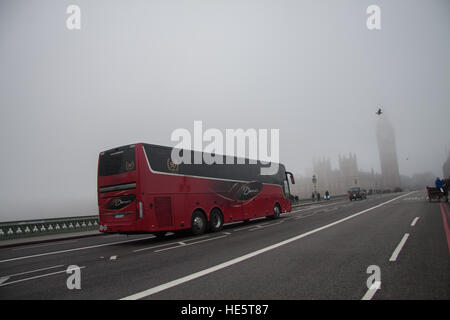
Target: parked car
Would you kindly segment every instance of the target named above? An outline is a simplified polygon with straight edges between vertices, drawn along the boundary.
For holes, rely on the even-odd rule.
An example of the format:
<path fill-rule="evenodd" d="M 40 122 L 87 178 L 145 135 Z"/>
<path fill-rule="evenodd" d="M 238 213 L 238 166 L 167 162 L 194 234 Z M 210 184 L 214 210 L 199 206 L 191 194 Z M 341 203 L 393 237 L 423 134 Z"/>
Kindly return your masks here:
<path fill-rule="evenodd" d="M 360 199 L 366 199 L 367 197 L 367 195 L 366 190 L 359 187 L 353 187 L 348 190 L 348 197 L 350 201 Z"/>

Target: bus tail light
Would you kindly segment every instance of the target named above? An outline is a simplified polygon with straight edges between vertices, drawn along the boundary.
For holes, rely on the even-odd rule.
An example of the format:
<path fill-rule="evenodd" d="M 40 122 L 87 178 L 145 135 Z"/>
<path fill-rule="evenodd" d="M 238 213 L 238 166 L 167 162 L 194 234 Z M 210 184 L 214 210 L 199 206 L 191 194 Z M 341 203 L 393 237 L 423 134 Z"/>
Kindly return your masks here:
<path fill-rule="evenodd" d="M 142 219 L 143 217 L 143 206 L 142 202 L 139 202 L 139 218 Z"/>

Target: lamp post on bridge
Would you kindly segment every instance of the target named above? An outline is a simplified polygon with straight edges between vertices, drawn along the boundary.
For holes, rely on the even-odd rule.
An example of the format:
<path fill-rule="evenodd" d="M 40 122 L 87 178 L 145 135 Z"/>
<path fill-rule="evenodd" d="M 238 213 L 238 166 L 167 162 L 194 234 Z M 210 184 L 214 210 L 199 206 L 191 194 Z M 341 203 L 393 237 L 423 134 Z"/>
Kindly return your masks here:
<path fill-rule="evenodd" d="M 315 199 L 317 195 L 316 186 L 317 182 L 317 178 L 315 174 L 314 174 L 312 178 L 312 182 L 314 187 L 314 197 L 313 201 Z"/>

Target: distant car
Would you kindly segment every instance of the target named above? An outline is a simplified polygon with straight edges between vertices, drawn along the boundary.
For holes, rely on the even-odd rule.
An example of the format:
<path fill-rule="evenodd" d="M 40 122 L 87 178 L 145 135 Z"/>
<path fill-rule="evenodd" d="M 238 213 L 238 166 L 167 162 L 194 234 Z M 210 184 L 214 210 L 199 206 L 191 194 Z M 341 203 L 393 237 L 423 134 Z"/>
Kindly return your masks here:
<path fill-rule="evenodd" d="M 360 199 L 362 200 L 367 198 L 367 195 L 366 190 L 363 189 L 359 187 L 353 187 L 348 190 L 348 197 L 350 201 Z"/>

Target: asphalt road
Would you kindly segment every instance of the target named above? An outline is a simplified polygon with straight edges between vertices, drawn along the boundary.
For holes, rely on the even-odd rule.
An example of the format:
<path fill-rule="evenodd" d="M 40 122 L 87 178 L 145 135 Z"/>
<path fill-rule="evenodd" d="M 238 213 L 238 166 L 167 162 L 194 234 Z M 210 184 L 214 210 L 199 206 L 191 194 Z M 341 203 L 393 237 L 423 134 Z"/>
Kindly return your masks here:
<path fill-rule="evenodd" d="M 450 208 L 449 204 L 427 203 L 424 192 L 419 192 L 371 196 L 366 200 L 350 202 L 346 200 L 326 202 L 296 209 L 276 220 L 262 219 L 228 225 L 220 232 L 194 237 L 169 235 L 160 241 L 151 235 L 128 236 L 120 235 L 108 235 L 0 249 L 0 299 L 239 299 L 450 299 Z M 70 275 L 65 270 L 72 264 L 81 268 L 81 289 L 68 289 L 66 282 Z M 366 273 L 369 266 L 379 269 L 378 287 L 368 287 L 367 280 L 372 274 Z"/>

